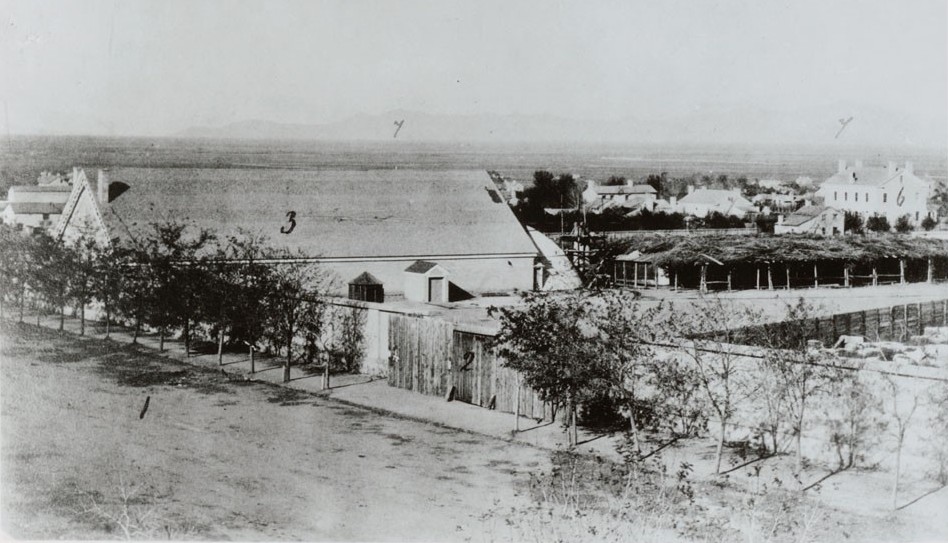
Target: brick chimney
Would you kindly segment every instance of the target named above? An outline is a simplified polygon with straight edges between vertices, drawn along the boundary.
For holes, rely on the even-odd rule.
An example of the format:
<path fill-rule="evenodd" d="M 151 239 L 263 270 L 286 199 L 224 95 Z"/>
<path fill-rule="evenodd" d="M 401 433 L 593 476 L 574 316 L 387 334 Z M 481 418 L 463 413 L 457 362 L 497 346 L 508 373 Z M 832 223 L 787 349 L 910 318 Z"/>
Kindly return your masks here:
<path fill-rule="evenodd" d="M 107 205 L 108 201 L 109 174 L 107 169 L 99 169 L 97 177 L 96 198 L 97 202 L 102 206 Z"/>

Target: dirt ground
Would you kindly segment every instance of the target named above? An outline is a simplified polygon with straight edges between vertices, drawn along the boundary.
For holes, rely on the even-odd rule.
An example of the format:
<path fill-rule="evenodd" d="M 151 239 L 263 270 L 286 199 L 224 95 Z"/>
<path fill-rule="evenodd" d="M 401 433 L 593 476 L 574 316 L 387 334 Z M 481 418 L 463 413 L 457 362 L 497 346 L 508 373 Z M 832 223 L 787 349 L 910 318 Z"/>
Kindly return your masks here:
<path fill-rule="evenodd" d="M 121 537 L 122 503 L 134 514 L 152 513 L 142 522 L 125 522 L 143 538 L 269 540 L 462 540 L 489 529 L 480 515 L 491 507 L 524 506 L 523 486 L 530 472 L 549 469 L 549 455 L 543 451 L 374 413 L 268 385 L 229 381 L 218 373 L 190 367 L 130 348 L 93 340 L 59 339 L 56 333 L 23 326 L 17 333 L 4 329 L 0 387 L 2 401 L 0 510 L 4 532 L 14 537 L 36 539 Z M 123 503 L 123 490 L 133 495 Z"/>
<path fill-rule="evenodd" d="M 0 338 L 0 527 L 12 537 L 36 539 L 100 539 L 129 536 L 143 539 L 485 541 L 517 539 L 603 540 L 584 531 L 567 530 L 589 523 L 588 511 L 562 522 L 538 505 L 538 495 L 548 492 L 533 475 L 567 473 L 548 451 L 380 414 L 302 392 L 187 365 L 145 349 L 26 326 L 3 325 Z M 792 492 L 789 455 L 759 460 L 729 450 L 728 477 L 710 477 L 714 445 L 704 438 L 671 443 L 655 456 L 671 475 L 687 462 L 696 502 L 648 513 L 644 526 L 600 518 L 597 523 L 615 528 L 614 542 L 644 535 L 645 540 L 727 540 L 796 541 L 801 529 L 810 541 L 948 541 L 948 491 L 922 473 L 907 472 L 900 493 L 901 511 L 890 511 L 887 472 L 856 470 L 834 473 L 826 465 L 807 468 L 805 499 Z M 654 499 L 645 494 L 616 507 L 616 511 L 640 510 Z M 591 455 L 585 471 L 615 470 Z M 788 530 L 778 537 L 765 526 L 778 523 Z M 597 487 L 609 479 L 580 475 Z"/>

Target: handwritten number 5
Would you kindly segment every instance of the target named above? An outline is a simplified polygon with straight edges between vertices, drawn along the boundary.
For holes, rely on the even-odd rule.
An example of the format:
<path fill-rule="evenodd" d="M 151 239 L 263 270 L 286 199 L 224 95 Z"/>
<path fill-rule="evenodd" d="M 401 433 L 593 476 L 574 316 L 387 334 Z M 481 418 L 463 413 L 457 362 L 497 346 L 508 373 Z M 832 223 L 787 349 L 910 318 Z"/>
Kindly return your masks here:
<path fill-rule="evenodd" d="M 289 226 L 284 226 L 279 229 L 282 234 L 289 234 L 295 229 L 296 223 L 295 218 L 296 214 L 295 211 L 290 211 L 286 214 Z"/>

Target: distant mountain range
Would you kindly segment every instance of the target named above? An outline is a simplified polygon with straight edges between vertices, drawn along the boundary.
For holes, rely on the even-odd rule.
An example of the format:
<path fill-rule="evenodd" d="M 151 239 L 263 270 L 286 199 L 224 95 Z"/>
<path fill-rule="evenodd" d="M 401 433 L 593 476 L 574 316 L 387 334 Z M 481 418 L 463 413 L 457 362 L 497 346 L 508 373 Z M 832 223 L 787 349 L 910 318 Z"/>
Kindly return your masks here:
<path fill-rule="evenodd" d="M 941 118 L 919 119 L 877 108 L 853 108 L 826 106 L 793 112 L 754 110 L 738 108 L 696 108 L 691 114 L 658 119 L 581 120 L 542 115 L 443 115 L 397 110 L 375 115 L 359 115 L 337 122 L 322 124 L 286 123 L 261 120 L 246 120 L 215 127 L 192 127 L 177 134 L 182 137 L 241 139 L 281 139 L 374 141 L 393 139 L 397 121 L 405 121 L 397 135 L 398 140 L 440 142 L 457 141 L 480 142 L 536 142 L 685 143 L 825 143 L 888 145 L 916 145 L 930 147 L 945 147 L 948 142 L 948 128 Z M 853 118 L 844 128 L 839 120 Z"/>

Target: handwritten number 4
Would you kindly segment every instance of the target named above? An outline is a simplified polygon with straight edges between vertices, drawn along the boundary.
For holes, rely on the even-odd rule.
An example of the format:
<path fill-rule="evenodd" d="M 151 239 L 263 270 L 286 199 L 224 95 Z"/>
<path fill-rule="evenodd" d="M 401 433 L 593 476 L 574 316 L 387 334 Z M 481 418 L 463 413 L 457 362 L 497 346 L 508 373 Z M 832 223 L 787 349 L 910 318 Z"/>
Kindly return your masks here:
<path fill-rule="evenodd" d="M 295 211 L 290 211 L 286 214 L 289 225 L 288 226 L 284 226 L 279 229 L 282 234 L 289 234 L 295 229 L 296 223 L 295 218 L 296 214 Z"/>

